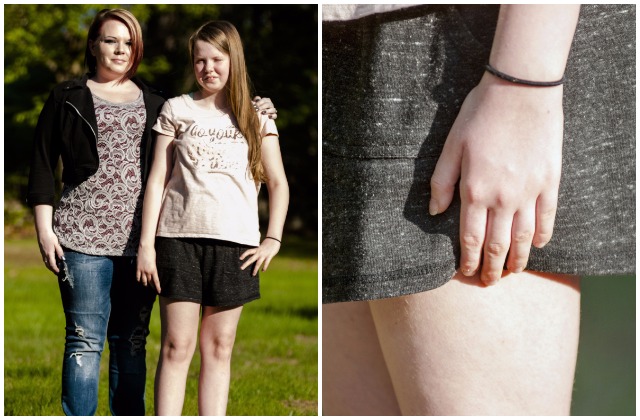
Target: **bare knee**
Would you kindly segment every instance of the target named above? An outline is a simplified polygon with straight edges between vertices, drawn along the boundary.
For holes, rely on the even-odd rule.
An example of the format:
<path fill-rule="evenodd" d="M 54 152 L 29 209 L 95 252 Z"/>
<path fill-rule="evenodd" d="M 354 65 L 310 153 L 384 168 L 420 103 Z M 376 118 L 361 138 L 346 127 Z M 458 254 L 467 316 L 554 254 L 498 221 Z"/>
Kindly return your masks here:
<path fill-rule="evenodd" d="M 217 332 L 213 337 L 201 338 L 200 349 L 201 355 L 203 360 L 206 360 L 218 362 L 230 362 L 235 340 L 235 331 L 226 331 L 222 332 Z"/>
<path fill-rule="evenodd" d="M 165 361 L 181 364 L 190 362 L 192 358 L 195 347 L 195 343 L 189 340 L 181 340 L 168 338 L 162 347 L 162 356 Z"/>

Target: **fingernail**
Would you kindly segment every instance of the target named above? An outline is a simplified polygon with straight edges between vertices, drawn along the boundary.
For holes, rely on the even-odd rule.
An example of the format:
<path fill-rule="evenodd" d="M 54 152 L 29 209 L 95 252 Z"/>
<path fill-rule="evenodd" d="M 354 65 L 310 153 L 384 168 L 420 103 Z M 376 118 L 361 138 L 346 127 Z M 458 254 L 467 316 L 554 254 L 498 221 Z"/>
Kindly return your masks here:
<path fill-rule="evenodd" d="M 63 254 L 61 258 L 63 261 L 66 261 L 64 254 Z"/>
<path fill-rule="evenodd" d="M 438 213 L 438 207 L 436 202 L 434 201 L 436 200 L 430 200 L 429 207 L 429 214 L 433 216 L 437 215 Z"/>
<path fill-rule="evenodd" d="M 511 270 L 509 270 L 513 273 L 520 273 L 524 271 L 524 267 L 516 267 L 515 269 Z"/>
<path fill-rule="evenodd" d="M 473 270 L 468 268 L 464 268 L 462 269 L 461 270 L 462 274 L 466 276 L 472 276 L 474 272 L 473 271 Z"/>

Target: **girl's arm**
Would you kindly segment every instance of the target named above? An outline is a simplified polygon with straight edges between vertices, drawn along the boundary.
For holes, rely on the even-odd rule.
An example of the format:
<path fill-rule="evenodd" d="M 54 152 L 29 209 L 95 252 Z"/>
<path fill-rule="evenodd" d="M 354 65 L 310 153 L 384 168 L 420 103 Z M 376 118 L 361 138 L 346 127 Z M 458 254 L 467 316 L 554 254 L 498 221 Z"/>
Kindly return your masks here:
<path fill-rule="evenodd" d="M 36 231 L 41 254 L 46 267 L 55 274 L 60 273 L 56 262 L 56 258 L 63 259 L 64 257 L 62 248 L 59 243 L 58 239 L 53 230 L 52 224 L 53 208 L 51 205 L 42 204 L 34 206 Z"/>
<path fill-rule="evenodd" d="M 169 179 L 173 164 L 173 137 L 165 135 L 157 134 L 153 164 L 147 182 L 143 205 L 141 237 L 138 250 L 136 279 L 144 285 L 153 285 L 159 294 L 161 290 L 156 265 L 156 257 L 154 245 L 164 189 Z"/>
<path fill-rule="evenodd" d="M 501 278 L 505 261 L 510 272 L 520 272 L 526 267 L 531 246 L 542 247 L 551 239 L 555 217 L 560 178 L 563 133 L 562 86 L 546 87 L 533 87 L 509 82 L 485 72 L 479 84 L 467 96 L 449 134 L 431 180 L 431 199 L 429 212 L 433 215 L 443 212 L 451 203 L 456 182 L 460 179 L 461 208 L 460 223 L 461 256 L 460 267 L 463 274 L 471 276 L 480 271 L 480 280 L 491 285 Z M 559 80 L 563 75 L 579 13 L 579 5 L 502 5 L 500 11 L 489 63 L 497 70 L 520 79 L 546 82 Z"/>
<path fill-rule="evenodd" d="M 243 260 L 248 256 L 252 256 L 245 261 L 241 267 L 243 270 L 252 264 L 256 262 L 253 273 L 255 277 L 262 265 L 262 271 L 266 271 L 271 260 L 278 253 L 287 211 L 289 200 L 289 189 L 283 165 L 277 136 L 265 136 L 262 141 L 261 152 L 262 162 L 267 178 L 266 184 L 269 197 L 269 222 L 266 235 L 259 247 L 247 251 L 239 258 Z"/>

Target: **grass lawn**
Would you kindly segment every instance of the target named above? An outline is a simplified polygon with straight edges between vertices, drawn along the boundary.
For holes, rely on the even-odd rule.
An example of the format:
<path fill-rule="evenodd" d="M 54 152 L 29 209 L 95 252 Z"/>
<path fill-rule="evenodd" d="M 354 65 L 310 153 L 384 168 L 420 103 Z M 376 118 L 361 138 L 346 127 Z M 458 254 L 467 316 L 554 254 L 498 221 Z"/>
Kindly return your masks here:
<path fill-rule="evenodd" d="M 636 279 L 634 275 L 608 277 L 590 277 L 582 280 L 581 293 L 581 318 L 580 339 L 571 415 L 607 416 L 636 416 Z"/>
<path fill-rule="evenodd" d="M 285 246 L 266 274 L 261 277 L 262 299 L 247 305 L 242 314 L 232 362 L 232 377 L 228 415 L 317 415 L 317 249 L 314 244 L 301 242 Z M 60 375 L 64 336 L 64 319 L 55 278 L 41 264 L 35 239 L 5 242 L 5 332 L 4 339 L 5 371 L 4 394 L 5 415 L 63 415 L 60 406 Z M 635 300 L 636 294 L 635 275 L 603 278 L 585 278 L 582 283 L 581 337 L 576 372 L 572 410 L 572 415 L 634 415 L 636 406 L 635 361 Z M 153 313 L 148 348 L 147 415 L 153 413 L 153 380 L 159 349 L 159 319 L 157 307 Z M 191 368 L 183 415 L 197 415 L 197 376 L 199 360 L 196 352 Z M 107 392 L 106 349 L 102 369 L 99 409 L 97 414 L 108 415 Z"/>
<path fill-rule="evenodd" d="M 261 299 L 245 305 L 239 324 L 232 362 L 232 374 L 227 414 L 232 415 L 318 415 L 318 360 L 317 343 L 318 307 L 317 249 L 314 243 L 290 241 L 272 263 L 267 273 L 261 273 Z M 4 399 L 5 415 L 63 415 L 60 405 L 61 381 L 61 367 L 64 345 L 64 318 L 56 278 L 42 266 L 35 238 L 30 240 L 5 240 L 4 291 Z M 160 345 L 159 339 L 160 331 L 159 311 L 156 303 L 151 320 L 151 331 L 147 346 L 147 415 L 153 414 L 153 382 Z M 188 380 L 183 415 L 197 415 L 197 384 L 200 360 L 196 349 Z M 101 368 L 98 415 L 108 415 L 108 347 L 104 350 Z"/>

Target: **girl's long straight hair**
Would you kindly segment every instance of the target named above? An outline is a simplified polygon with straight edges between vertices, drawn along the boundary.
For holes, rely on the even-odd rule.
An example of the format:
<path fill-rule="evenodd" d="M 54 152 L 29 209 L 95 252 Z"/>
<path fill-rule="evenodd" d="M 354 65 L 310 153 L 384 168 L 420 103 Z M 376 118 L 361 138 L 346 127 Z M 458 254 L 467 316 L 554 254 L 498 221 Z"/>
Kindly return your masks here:
<path fill-rule="evenodd" d="M 230 72 L 228 81 L 225 88 L 228 102 L 237 121 L 239 129 L 248 142 L 249 150 L 248 154 L 249 166 L 252 176 L 256 182 L 262 182 L 267 179 L 261 162 L 261 137 L 258 117 L 251 103 L 251 82 L 246 67 L 241 39 L 234 25 L 226 21 L 211 21 L 201 26 L 189 39 L 189 50 L 192 66 L 194 62 L 195 43 L 200 40 L 211 44 L 219 50 L 229 55 L 230 59 Z"/>

